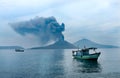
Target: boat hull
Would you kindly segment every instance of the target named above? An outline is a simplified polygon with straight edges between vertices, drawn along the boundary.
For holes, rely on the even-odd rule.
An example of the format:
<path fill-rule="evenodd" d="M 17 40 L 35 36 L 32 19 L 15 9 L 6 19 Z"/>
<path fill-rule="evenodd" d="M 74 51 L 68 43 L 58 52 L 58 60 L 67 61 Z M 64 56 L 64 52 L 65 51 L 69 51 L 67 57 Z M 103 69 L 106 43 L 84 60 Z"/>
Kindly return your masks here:
<path fill-rule="evenodd" d="M 73 55 L 73 58 L 77 59 L 86 60 L 97 60 L 100 55 L 100 53 L 95 53 L 93 54 L 85 55 L 81 56 L 77 55 Z"/>

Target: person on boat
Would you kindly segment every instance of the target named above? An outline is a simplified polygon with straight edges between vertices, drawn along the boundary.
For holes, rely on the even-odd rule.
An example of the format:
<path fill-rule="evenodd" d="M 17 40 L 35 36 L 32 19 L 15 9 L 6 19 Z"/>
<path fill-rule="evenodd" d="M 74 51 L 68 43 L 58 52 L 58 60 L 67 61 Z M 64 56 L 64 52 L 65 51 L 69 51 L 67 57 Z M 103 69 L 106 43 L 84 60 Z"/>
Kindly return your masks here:
<path fill-rule="evenodd" d="M 76 54 L 77 56 L 81 56 L 83 54 L 79 51 L 77 51 Z"/>
<path fill-rule="evenodd" d="M 81 50 L 83 53 L 83 55 L 89 55 L 89 49 L 86 48 Z"/>
<path fill-rule="evenodd" d="M 76 51 L 72 51 L 72 52 L 73 57 L 74 55 L 81 56 L 82 54 L 80 51 L 80 50 Z"/>

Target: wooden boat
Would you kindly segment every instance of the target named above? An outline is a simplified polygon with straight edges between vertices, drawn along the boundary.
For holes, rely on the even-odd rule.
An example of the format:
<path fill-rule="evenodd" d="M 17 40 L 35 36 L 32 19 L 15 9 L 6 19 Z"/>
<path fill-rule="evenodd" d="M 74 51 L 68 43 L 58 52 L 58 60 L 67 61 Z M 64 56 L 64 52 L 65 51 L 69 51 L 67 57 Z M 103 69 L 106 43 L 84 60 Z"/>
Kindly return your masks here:
<path fill-rule="evenodd" d="M 94 51 L 98 48 L 91 47 L 93 48 L 86 48 L 79 50 L 79 49 L 76 51 L 72 51 L 72 54 L 73 58 L 77 59 L 86 60 L 97 60 L 101 53 L 99 52 Z M 93 50 L 95 53 L 90 54 L 89 51 L 89 50 Z"/>
<path fill-rule="evenodd" d="M 24 49 L 15 49 L 16 52 L 24 52 Z"/>

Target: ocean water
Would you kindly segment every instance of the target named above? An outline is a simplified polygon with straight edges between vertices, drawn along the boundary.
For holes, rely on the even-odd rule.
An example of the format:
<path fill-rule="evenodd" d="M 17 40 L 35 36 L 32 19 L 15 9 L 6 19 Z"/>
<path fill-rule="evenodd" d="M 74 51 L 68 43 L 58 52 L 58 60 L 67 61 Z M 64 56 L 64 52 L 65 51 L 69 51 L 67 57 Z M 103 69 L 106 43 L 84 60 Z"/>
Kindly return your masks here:
<path fill-rule="evenodd" d="M 56 50 L 51 49 L 47 49 L 29 50 L 25 50 L 25 52 L 16 52 L 13 50 L 0 50 L 0 78 L 74 78 L 72 77 L 77 78 L 92 78 L 92 77 L 96 78 L 100 77 L 101 78 L 109 78 L 109 76 L 111 76 L 111 78 L 113 78 L 112 76 L 119 76 L 118 78 L 120 77 L 120 56 L 120 49 L 118 48 L 114 48 L 110 49 L 99 49 L 97 50 L 101 52 L 101 54 L 97 62 L 88 62 L 90 61 L 84 62 L 72 58 L 72 49 L 54 49 Z M 113 75 L 109 75 L 112 73 Z M 114 77 L 116 78 L 118 77 Z"/>

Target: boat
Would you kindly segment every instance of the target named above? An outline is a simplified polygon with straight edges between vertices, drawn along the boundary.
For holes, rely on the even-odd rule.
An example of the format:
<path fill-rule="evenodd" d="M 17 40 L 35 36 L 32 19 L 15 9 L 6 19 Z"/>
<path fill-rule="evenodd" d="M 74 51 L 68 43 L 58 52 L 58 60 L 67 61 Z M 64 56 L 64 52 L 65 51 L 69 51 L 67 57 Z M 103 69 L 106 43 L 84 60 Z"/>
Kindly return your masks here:
<path fill-rule="evenodd" d="M 84 48 L 80 50 L 81 49 L 75 50 L 77 51 L 72 51 L 72 54 L 73 58 L 83 60 L 93 60 L 97 61 L 98 57 L 100 56 L 101 52 L 96 52 L 96 49 L 98 48 L 92 47 L 90 48 Z M 89 50 L 93 50 L 95 52 L 91 54 L 90 55 Z"/>
<path fill-rule="evenodd" d="M 15 49 L 16 52 L 24 52 L 24 49 Z"/>

